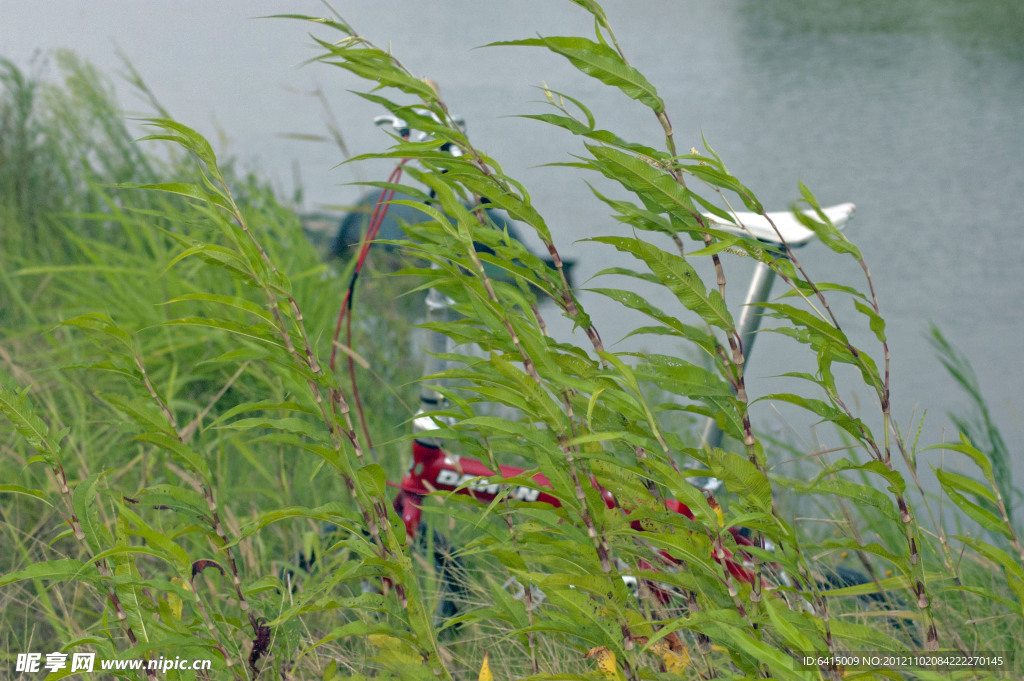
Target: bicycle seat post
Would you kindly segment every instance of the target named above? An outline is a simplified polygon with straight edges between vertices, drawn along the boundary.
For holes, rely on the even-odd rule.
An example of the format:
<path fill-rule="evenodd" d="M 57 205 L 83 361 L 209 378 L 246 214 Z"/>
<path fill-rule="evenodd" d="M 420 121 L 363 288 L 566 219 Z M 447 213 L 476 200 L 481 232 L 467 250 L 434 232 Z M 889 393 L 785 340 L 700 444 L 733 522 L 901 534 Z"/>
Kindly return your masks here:
<path fill-rule="evenodd" d="M 439 446 L 434 438 L 426 437 L 421 438 L 419 435 L 439 428 L 434 418 L 423 416 L 424 413 L 438 410 L 445 405 L 445 399 L 437 387 L 438 383 L 433 384 L 423 381 L 420 390 L 420 406 L 413 423 L 414 432 L 421 443 L 432 446 Z M 444 370 L 446 366 L 445 360 L 438 356 L 448 351 L 448 337 L 436 329 L 426 329 L 427 337 L 423 344 L 424 358 L 424 376 L 431 376 Z M 426 324 L 442 323 L 448 321 L 451 300 L 432 286 L 426 295 Z"/>
<path fill-rule="evenodd" d="M 432 447 L 441 447 L 437 438 L 429 437 L 428 432 L 439 429 L 443 424 L 436 418 L 423 415 L 429 412 L 434 412 L 446 407 L 446 400 L 437 387 L 443 384 L 440 380 L 433 384 L 423 381 L 420 390 L 420 406 L 413 420 L 413 431 L 418 443 Z M 423 344 L 424 378 L 441 372 L 446 368 L 446 361 L 438 356 L 448 352 L 448 337 L 436 329 L 426 329 L 427 336 Z M 431 133 L 413 128 L 410 122 L 393 114 L 374 117 L 374 124 L 378 126 L 390 126 L 396 135 L 404 139 L 421 142 L 431 139 Z M 432 286 L 428 292 L 425 300 L 427 325 L 449 321 L 449 312 L 453 301 Z M 446 124 L 435 112 L 424 108 L 411 108 L 410 114 L 429 118 L 438 124 Z M 465 120 L 460 116 L 449 116 L 448 122 L 464 132 L 466 127 Z M 447 143 L 440 148 L 455 156 L 461 155 L 460 149 L 453 144 Z M 437 269 L 438 265 L 434 264 L 432 269 Z"/>
<path fill-rule="evenodd" d="M 766 302 L 770 293 L 776 274 L 769 265 L 763 262 L 758 262 L 753 272 L 745 303 L 740 317 L 737 330 L 740 337 L 745 367 L 750 356 L 752 349 L 761 320 L 761 316 L 757 308 L 762 303 Z M 723 433 L 714 418 L 709 418 L 706 423 L 701 438 L 701 448 L 714 448 L 720 446 L 723 438 Z"/>
<path fill-rule="evenodd" d="M 812 241 L 817 235 L 792 214 L 779 212 L 765 214 L 745 213 L 733 213 L 733 221 L 728 222 L 712 215 L 705 215 L 716 229 L 750 237 L 780 249 L 785 242 L 791 249 L 801 247 Z M 749 361 L 761 318 L 758 307 L 768 299 L 776 273 L 767 263 L 759 262 L 754 270 L 737 329 L 742 347 L 745 372 Z M 822 208 L 821 212 L 834 227 L 841 230 L 854 214 L 855 206 L 851 202 Z M 723 434 L 714 417 L 709 417 L 703 429 L 700 447 L 709 449 L 722 446 Z M 704 489 L 714 492 L 722 483 L 715 478 L 689 478 L 691 482 Z M 803 212 L 807 216 L 816 220 L 821 217 L 816 209 Z"/>

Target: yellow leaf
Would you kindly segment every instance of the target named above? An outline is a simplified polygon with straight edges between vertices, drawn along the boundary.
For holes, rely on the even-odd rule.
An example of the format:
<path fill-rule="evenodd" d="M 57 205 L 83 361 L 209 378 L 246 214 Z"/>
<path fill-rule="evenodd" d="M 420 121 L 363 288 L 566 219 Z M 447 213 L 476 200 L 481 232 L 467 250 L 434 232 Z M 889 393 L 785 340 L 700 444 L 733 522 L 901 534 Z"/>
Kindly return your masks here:
<path fill-rule="evenodd" d="M 604 646 L 598 646 L 589 650 L 585 658 L 596 657 L 598 668 L 601 671 L 604 678 L 614 681 L 619 681 L 620 677 L 617 665 L 617 660 L 614 652 Z"/>
<path fill-rule="evenodd" d="M 489 656 L 486 650 L 482 666 L 479 674 L 478 681 L 493 681 L 494 678 L 489 666 L 488 656 Z"/>
<path fill-rule="evenodd" d="M 391 649 L 402 644 L 400 640 L 384 634 L 369 634 L 368 637 L 369 641 L 375 646 L 381 649 Z"/>
<path fill-rule="evenodd" d="M 172 593 L 167 593 L 167 602 L 170 609 L 175 620 L 181 620 L 183 605 L 182 599 L 176 594 Z"/>
<path fill-rule="evenodd" d="M 667 672 L 680 674 L 688 667 L 690 660 L 689 655 L 685 653 L 681 654 L 673 652 L 664 659 Z"/>
<path fill-rule="evenodd" d="M 724 527 L 725 523 L 724 516 L 720 505 L 711 493 L 707 492 L 707 500 L 710 506 L 717 518 L 719 527 Z"/>
<path fill-rule="evenodd" d="M 690 662 L 690 657 L 686 646 L 680 651 L 673 651 L 668 646 L 663 644 L 662 647 L 655 646 L 656 651 L 661 657 L 667 671 L 671 673 L 680 674 L 687 668 Z"/>
<path fill-rule="evenodd" d="M 411 664 L 423 662 L 422 656 L 413 650 L 407 642 L 399 638 L 384 634 L 369 634 L 368 638 L 371 644 L 380 649 L 380 653 L 372 659 L 388 664 Z"/>
<path fill-rule="evenodd" d="M 182 599 L 176 593 L 167 593 L 167 602 L 170 609 L 175 620 L 181 620 L 183 605 Z M 180 578 L 173 578 L 172 581 L 175 585 L 188 589 L 188 582 Z"/>

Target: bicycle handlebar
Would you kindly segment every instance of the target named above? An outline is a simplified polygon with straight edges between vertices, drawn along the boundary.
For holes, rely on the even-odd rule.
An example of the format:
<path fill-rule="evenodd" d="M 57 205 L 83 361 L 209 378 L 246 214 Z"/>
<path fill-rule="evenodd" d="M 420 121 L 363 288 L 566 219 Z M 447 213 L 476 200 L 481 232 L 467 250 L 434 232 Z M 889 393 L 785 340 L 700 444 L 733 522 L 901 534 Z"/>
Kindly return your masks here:
<path fill-rule="evenodd" d="M 414 129 L 409 125 L 407 121 L 393 114 L 374 116 L 373 123 L 378 127 L 389 125 L 403 138 L 413 138 Z M 431 110 L 419 108 L 415 108 L 410 110 L 417 115 L 429 118 L 440 125 L 445 125 L 443 121 Z M 462 116 L 454 115 L 450 119 L 463 133 L 466 128 L 466 121 Z M 423 131 L 416 131 L 415 141 L 425 141 L 430 139 L 430 133 Z"/>

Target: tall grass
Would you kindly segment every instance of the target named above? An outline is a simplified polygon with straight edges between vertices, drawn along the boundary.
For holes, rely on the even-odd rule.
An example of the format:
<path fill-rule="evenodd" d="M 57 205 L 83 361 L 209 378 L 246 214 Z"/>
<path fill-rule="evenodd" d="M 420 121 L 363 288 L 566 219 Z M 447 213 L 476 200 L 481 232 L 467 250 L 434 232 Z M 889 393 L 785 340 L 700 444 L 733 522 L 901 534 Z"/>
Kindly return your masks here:
<path fill-rule="evenodd" d="M 595 195 L 629 230 L 595 239 L 630 264 L 604 273 L 668 291 L 674 307 L 662 310 L 630 288 L 595 288 L 609 303 L 640 311 L 650 322 L 632 333 L 671 337 L 689 348 L 682 356 L 612 353 L 564 273 L 554 233 L 522 187 L 455 125 L 435 87 L 338 19 L 312 19 L 323 61 L 367 79 L 365 98 L 434 136 L 430 143 L 396 142 L 375 158 L 410 158 L 411 185 L 401 187 L 431 219 L 410 228 L 407 247 L 422 264 L 406 273 L 452 297 L 459 319 L 430 327 L 484 352 L 449 354 L 445 446 L 492 464 L 509 451 L 549 479 L 561 506 L 515 505 L 505 496 L 486 508 L 441 493 L 424 509 L 436 529 L 453 532 L 467 599 L 455 620 L 435 621 L 439 577 L 406 537 L 386 489 L 408 444 L 400 430 L 413 372 L 395 281 L 375 280 L 351 349 L 370 369 L 357 372 L 376 449 L 358 429 L 348 381 L 326 368 L 345 280 L 320 263 L 292 211 L 254 177 L 233 171 L 196 132 L 164 115 L 147 122 L 150 140 L 136 145 L 111 104 L 109 87 L 88 68 L 65 57 L 66 88 L 50 90 L 5 64 L 0 175 L 5 183 L 1 310 L 5 313 L 0 408 L 8 419 L 1 459 L 5 544 L 0 589 L 7 660 L 19 651 L 94 650 L 102 657 L 206 657 L 214 660 L 213 678 L 472 678 L 488 653 L 497 678 L 949 678 L 945 670 L 899 666 L 857 671 L 826 662 L 802 667 L 802 657 L 862 651 L 1010 652 L 1023 633 L 1024 553 L 992 460 L 966 440 L 940 447 L 965 456 L 980 476 L 939 471 L 944 492 L 976 531 L 947 532 L 916 484 L 917 465 L 932 455 L 893 425 L 883 307 L 860 251 L 820 215 L 805 224 L 866 277 L 861 290 L 816 280 L 794 254 L 715 229 L 704 214 L 729 219 L 732 203 L 762 213 L 761 204 L 710 148 L 680 153 L 668 111 L 653 85 L 630 65 L 599 4 L 578 0 L 595 22 L 595 36 L 532 38 L 502 45 L 546 49 L 648 109 L 665 134 L 658 149 L 603 129 L 582 102 L 548 89 L 551 111 L 530 116 L 578 136 L 584 144 L 573 167 L 618 183 L 622 199 Z M 725 296 L 736 252 L 769 264 L 790 287 L 789 298 L 764 305 L 764 314 L 816 362 L 816 372 L 792 374 L 807 390 L 771 397 L 809 410 L 838 430 L 849 445 L 839 456 L 798 450 L 821 467 L 807 479 L 773 473 L 774 446 L 751 415 L 740 340 Z M 466 206 L 482 196 L 534 231 L 552 256 L 550 266 Z M 672 427 L 678 413 L 715 417 L 733 442 L 724 449 L 699 447 L 694 433 Z M 584 332 L 581 347 L 547 336 L 542 298 Z M 850 367 L 876 400 L 861 412 L 844 403 L 841 364 Z M 690 461 L 725 481 L 729 496 L 719 500 L 686 483 Z M 834 309 L 849 307 L 875 340 L 874 348 L 855 347 Z M 824 522 L 813 527 L 785 511 L 784 495 L 817 502 Z M 865 584 L 827 589 L 830 573 L 847 560 L 870 577 Z M 1020 659 L 958 678 L 1018 678 Z M 749 581 L 722 565 L 727 554 L 748 556 Z M 709 258 L 716 279 L 703 283 L 691 262 Z M 746 527 L 756 546 L 741 550 L 730 527 Z M 673 496 L 691 507 L 693 521 L 664 507 Z M 308 575 L 295 566 L 297 552 L 319 558 Z M 622 575 L 641 578 L 641 599 L 628 593 Z M 651 232 L 672 237 L 667 251 L 649 240 Z M 521 599 L 505 588 L 510 577 L 523 586 Z M 798 188 L 804 205 L 818 207 L 809 189 Z M 619 499 L 615 509 L 604 504 L 604 489 Z M 495 402 L 515 417 L 492 416 Z M 22 173 L 13 163 L 43 164 Z"/>
<path fill-rule="evenodd" d="M 1013 484 L 1010 453 L 999 428 L 992 418 L 977 377 L 968 359 L 947 340 L 939 328 L 933 325 L 929 332 L 929 339 L 941 362 L 955 382 L 965 392 L 971 406 L 965 414 L 951 412 L 949 416 L 956 430 L 967 436 L 992 462 L 993 471 L 1010 518 L 1014 516 L 1014 506 L 1022 494 Z"/>
<path fill-rule="evenodd" d="M 150 400 L 179 424 L 182 439 L 196 444 L 210 460 L 211 495 L 238 503 L 225 508 L 223 523 L 235 531 L 252 509 L 283 509 L 299 498 L 320 506 L 347 495 L 337 480 L 321 474 L 314 461 L 292 457 L 290 449 L 272 438 L 244 438 L 212 425 L 229 409 L 246 402 L 288 402 L 287 382 L 268 365 L 253 373 L 248 342 L 266 342 L 246 335 L 250 305 L 243 303 L 247 290 L 226 272 L 188 261 L 170 265 L 180 251 L 198 242 L 221 242 L 211 223 L 178 196 L 117 189 L 113 184 L 129 178 L 151 183 L 157 175 L 195 176 L 195 169 L 183 154 L 138 145 L 115 107 L 109 85 L 87 67 L 64 55 L 59 63 L 73 89 L 34 82 L 9 65 L 2 106 L 6 112 L 25 104 L 20 130 L 3 137 L 5 150 L 29 139 L 35 146 L 23 155 L 5 154 L 0 173 L 20 193 L 8 203 L 3 232 L 0 363 L 6 376 L 32 391 L 33 413 L 71 434 L 47 441 L 49 468 L 34 466 L 31 445 L 42 440 L 8 440 L 3 451 L 5 544 L 18 548 L 0 557 L 0 572 L 16 576 L 2 594 L 5 632 L 4 652 L 13 666 L 14 651 L 57 650 L 71 640 L 89 640 L 105 629 L 94 613 L 103 601 L 90 601 L 74 579 L 52 588 L 39 578 L 21 583 L 16 574 L 32 565 L 94 555 L 104 540 L 114 541 L 114 527 L 79 546 L 67 534 L 53 531 L 70 517 L 91 517 L 75 504 L 94 504 L 104 522 L 142 506 L 159 532 L 177 532 L 162 516 L 206 502 L 189 486 L 193 474 L 152 451 L 131 416 L 154 415 Z M 267 254 L 291 272 L 290 287 L 308 319 L 327 329 L 343 286 L 303 237 L 297 216 L 254 176 L 224 171 L 248 224 L 268 239 Z M 394 440 L 403 418 L 382 407 L 413 396 L 405 319 L 393 295 L 380 294 L 377 319 L 357 330 L 357 339 L 372 336 L 381 342 L 380 351 L 369 355 L 378 374 L 365 379 L 368 408 L 385 415 L 371 423 L 383 456 L 396 462 Z M 286 522 L 245 547 L 238 563 L 274 575 L 291 560 L 303 532 L 315 537 L 318 523 Z M 168 324 L 185 305 L 193 308 L 196 323 L 226 301 L 225 325 L 239 332 L 234 336 L 204 333 L 198 325 Z M 189 581 L 188 570 L 153 590 L 153 606 L 178 608 Z M 81 498 L 62 512 L 59 490 L 66 475 Z M 111 330 L 114 341 L 81 336 L 74 329 Z M 21 404 L 12 383 L 5 382 L 8 408 Z M 203 554 L 203 540 L 190 539 L 189 520 L 182 541 Z M 139 378 L 145 399 L 136 404 L 132 378 Z M 35 166 L 27 173 L 11 165 L 10 157 Z M 220 617 L 215 602 L 203 605 L 212 621 Z M 203 302 L 193 298 L 203 290 L 221 293 Z M 27 416 L 17 424 L 32 429 L 40 423 Z M 74 186 L 53 184 L 58 177 L 76 178 Z M 218 433 L 215 441 L 202 442 L 204 432 Z M 368 389 L 379 384 L 393 386 L 390 392 Z M 84 480 L 97 497 L 86 500 Z M 236 663 L 250 655 L 236 650 Z"/>

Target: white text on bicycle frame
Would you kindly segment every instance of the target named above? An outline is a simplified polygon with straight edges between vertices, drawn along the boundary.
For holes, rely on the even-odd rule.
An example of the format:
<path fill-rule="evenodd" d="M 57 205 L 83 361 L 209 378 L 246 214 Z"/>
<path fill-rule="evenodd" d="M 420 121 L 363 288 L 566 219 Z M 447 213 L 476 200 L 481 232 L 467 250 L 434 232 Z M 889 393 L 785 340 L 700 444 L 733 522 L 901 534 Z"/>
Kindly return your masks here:
<path fill-rule="evenodd" d="M 457 471 L 443 469 L 438 473 L 435 484 L 450 487 L 459 487 L 467 483 L 470 490 L 493 496 L 498 494 L 502 486 L 498 483 L 490 483 L 488 479 L 466 474 L 460 475 Z M 536 501 L 541 491 L 518 485 L 513 491 L 511 496 L 515 499 L 523 501 Z"/>

